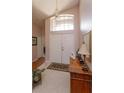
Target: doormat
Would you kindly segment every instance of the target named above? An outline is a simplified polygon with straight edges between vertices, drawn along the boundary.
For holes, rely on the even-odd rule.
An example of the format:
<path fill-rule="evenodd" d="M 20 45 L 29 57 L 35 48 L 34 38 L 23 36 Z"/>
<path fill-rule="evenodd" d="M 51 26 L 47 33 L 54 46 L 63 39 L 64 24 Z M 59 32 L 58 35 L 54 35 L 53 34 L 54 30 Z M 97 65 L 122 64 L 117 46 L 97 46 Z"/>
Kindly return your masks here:
<path fill-rule="evenodd" d="M 69 65 L 68 64 L 56 63 L 52 63 L 46 68 L 49 69 L 56 70 L 60 71 L 69 72 Z"/>

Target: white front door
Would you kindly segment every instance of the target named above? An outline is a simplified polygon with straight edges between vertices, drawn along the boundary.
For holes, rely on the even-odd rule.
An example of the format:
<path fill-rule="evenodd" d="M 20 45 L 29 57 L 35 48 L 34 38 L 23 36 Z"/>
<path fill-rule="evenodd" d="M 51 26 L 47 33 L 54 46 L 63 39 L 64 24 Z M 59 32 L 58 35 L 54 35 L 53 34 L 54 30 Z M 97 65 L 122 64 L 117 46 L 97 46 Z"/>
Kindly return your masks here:
<path fill-rule="evenodd" d="M 50 53 L 50 62 L 54 62 L 61 63 L 61 35 L 59 34 L 50 34 L 50 41 L 49 39 L 50 43 L 49 45 L 51 46 L 49 47 Z"/>
<path fill-rule="evenodd" d="M 74 53 L 74 37 L 72 33 L 65 34 L 64 32 L 64 34 L 58 33 L 50 33 L 50 39 L 49 37 L 50 45 L 49 43 L 50 55 L 50 62 L 55 62 L 60 63 L 69 64 L 69 59 L 71 55 L 71 53 Z"/>
<path fill-rule="evenodd" d="M 62 37 L 62 49 L 63 47 L 62 51 L 63 49 L 62 54 L 62 63 L 67 64 L 69 64 L 70 60 L 70 57 L 73 52 L 74 54 L 74 48 L 75 50 L 74 45 L 74 38 L 73 34 L 63 34 Z"/>

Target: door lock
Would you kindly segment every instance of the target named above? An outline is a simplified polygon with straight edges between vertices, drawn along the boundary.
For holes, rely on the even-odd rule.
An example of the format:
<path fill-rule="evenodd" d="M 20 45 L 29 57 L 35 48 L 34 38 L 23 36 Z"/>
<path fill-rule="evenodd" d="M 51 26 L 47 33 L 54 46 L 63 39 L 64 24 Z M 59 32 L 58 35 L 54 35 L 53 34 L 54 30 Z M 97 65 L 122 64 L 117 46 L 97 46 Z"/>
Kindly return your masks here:
<path fill-rule="evenodd" d="M 64 47 L 62 47 L 62 51 L 64 51 Z"/>

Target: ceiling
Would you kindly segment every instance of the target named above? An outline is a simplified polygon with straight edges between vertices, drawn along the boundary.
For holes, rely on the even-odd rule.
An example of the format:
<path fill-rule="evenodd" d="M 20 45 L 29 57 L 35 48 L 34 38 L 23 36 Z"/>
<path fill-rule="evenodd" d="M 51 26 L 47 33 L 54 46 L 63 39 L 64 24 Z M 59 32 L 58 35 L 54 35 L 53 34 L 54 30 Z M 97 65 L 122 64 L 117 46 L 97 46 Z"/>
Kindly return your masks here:
<path fill-rule="evenodd" d="M 41 27 L 44 19 L 46 19 L 46 18 L 55 14 L 56 4 L 56 0 L 32 0 L 32 22 L 36 24 L 37 26 Z M 69 9 L 73 7 L 74 7 L 79 4 L 79 0 L 58 0 L 58 4 L 57 4 L 59 12 Z"/>

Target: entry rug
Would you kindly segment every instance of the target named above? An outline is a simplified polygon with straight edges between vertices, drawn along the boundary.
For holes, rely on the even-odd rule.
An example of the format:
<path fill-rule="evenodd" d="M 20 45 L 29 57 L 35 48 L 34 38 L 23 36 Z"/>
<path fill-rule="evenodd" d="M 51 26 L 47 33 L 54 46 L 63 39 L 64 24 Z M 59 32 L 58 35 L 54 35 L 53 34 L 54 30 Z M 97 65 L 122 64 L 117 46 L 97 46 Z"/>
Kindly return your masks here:
<path fill-rule="evenodd" d="M 46 68 L 49 69 L 56 70 L 60 71 L 69 72 L 69 65 L 68 64 L 56 63 L 52 63 Z"/>

